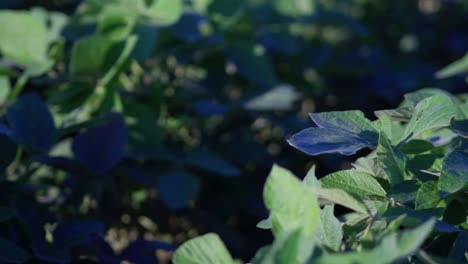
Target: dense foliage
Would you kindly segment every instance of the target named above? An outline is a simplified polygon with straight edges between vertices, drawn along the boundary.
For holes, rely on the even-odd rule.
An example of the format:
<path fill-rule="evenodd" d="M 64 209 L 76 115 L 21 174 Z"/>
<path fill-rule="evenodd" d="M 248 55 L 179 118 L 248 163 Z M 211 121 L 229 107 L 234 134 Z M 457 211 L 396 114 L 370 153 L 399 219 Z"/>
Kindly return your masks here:
<path fill-rule="evenodd" d="M 443 66 L 465 55 L 468 50 L 468 7 L 463 1 L 447 0 L 404 1 L 330 0 L 273 0 L 62 0 L 52 1 L 0 0 L 0 146 L 0 262 L 19 263 L 121 262 L 150 263 L 167 261 L 177 246 L 189 239 L 209 231 L 216 232 L 235 256 L 250 259 L 259 247 L 271 242 L 271 234 L 255 228 L 255 223 L 280 209 L 278 215 L 262 222 L 261 227 L 272 226 L 276 240 L 271 250 L 262 250 L 267 262 L 283 249 L 282 243 L 293 240 L 314 250 L 313 259 L 323 253 L 357 250 L 376 253 L 386 234 L 379 231 L 389 221 L 397 221 L 392 226 L 416 226 L 435 215 L 439 220 L 419 227 L 426 230 L 444 223 L 452 226 L 452 234 L 437 235 L 434 241 L 449 246 L 463 238 L 461 219 L 447 221 L 446 212 L 459 212 L 464 193 L 457 170 L 442 186 L 435 178 L 445 161 L 460 162 L 464 149 L 462 139 L 466 134 L 464 116 L 460 112 L 467 97 L 455 97 L 436 90 L 410 94 L 400 110 L 379 112 L 379 121 L 366 121 L 362 113 L 351 111 L 321 114 L 315 112 L 360 108 L 366 115 L 377 109 L 395 107 L 404 93 L 428 86 L 435 86 L 454 94 L 466 90 L 467 57 L 436 73 Z M 355 202 L 353 215 L 341 206 L 319 208 L 316 198 L 325 198 L 300 186 L 284 169 L 275 166 L 272 175 L 279 174 L 278 183 L 268 177 L 268 195 L 262 203 L 262 188 L 271 166 L 275 163 L 303 174 L 315 163 L 321 176 L 346 166 L 353 161 L 360 175 L 365 173 L 378 192 L 356 194 L 345 188 L 338 193 Z M 341 242 L 336 238 L 328 245 L 299 242 L 323 228 L 316 218 L 320 213 L 336 227 L 345 222 Z M 402 204 L 420 214 L 421 199 L 412 198 L 424 185 L 428 198 L 440 197 L 424 208 L 423 215 L 400 217 L 404 212 L 384 213 Z M 284 138 L 310 125 L 307 116 L 310 111 L 317 127 L 305 130 L 289 139 L 290 144 L 309 154 L 318 155 L 311 160 L 289 146 Z M 305 180 L 320 192 L 330 187 L 325 179 L 315 181 L 313 169 Z M 210 250 L 219 247 L 220 257 L 230 257 L 214 236 L 207 235 Z M 282 217 L 281 195 L 293 201 L 292 213 Z M 411 178 L 411 186 L 400 196 L 388 195 Z M 303 200 L 312 201 L 313 211 L 297 208 Z M 441 104 L 448 112 L 442 116 L 433 107 Z M 356 158 L 367 153 L 369 147 L 377 152 L 355 162 Z M 438 96 L 418 107 L 418 102 L 430 95 Z M 449 256 L 449 249 L 442 250 L 428 254 Z M 410 253 L 425 254 L 416 243 Z M 354 179 L 346 171 L 333 177 Z M 429 122 L 426 128 L 418 126 L 422 117 Z M 410 120 L 414 116 L 425 113 L 418 122 Z M 276 184 L 288 189 L 277 194 Z M 459 106 L 456 110 L 447 105 L 452 101 Z M 397 160 L 384 153 L 395 151 Z M 293 227 L 304 223 L 304 230 Z M 458 114 L 450 124 L 454 110 Z M 391 164 L 379 165 L 382 159 Z M 407 129 L 399 122 L 408 123 Z"/>
<path fill-rule="evenodd" d="M 291 145 L 311 155 L 331 152 L 350 155 L 362 148 L 372 148 L 371 153 L 356 160 L 351 169 L 334 172 L 318 180 L 313 166 L 301 183 L 290 171 L 274 165 L 266 182 L 263 193 L 265 205 L 270 211 L 269 218 L 259 223 L 257 227 L 271 229 L 276 239 L 272 245 L 261 248 L 251 263 L 341 263 L 466 263 L 468 259 L 468 221 L 468 191 L 468 103 L 466 96 L 456 97 L 437 89 L 425 89 L 407 95 L 399 108 L 374 112 L 378 119 L 372 122 L 359 111 L 312 113 L 311 117 L 316 126 L 302 131 L 289 139 Z M 178 249 L 174 256 L 174 263 L 237 263 L 231 257 L 217 235 L 208 234 L 187 242 Z M 335 205 L 345 207 L 352 211 L 337 218 L 334 214 Z"/>

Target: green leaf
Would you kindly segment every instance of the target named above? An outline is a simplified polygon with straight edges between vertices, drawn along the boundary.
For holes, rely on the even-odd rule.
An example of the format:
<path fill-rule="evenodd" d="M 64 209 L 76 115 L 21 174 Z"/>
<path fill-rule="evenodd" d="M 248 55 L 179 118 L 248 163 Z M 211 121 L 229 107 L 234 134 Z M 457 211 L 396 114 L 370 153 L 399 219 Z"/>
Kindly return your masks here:
<path fill-rule="evenodd" d="M 0 76 L 0 105 L 4 104 L 5 102 L 6 101 L 11 89 L 9 78 L 6 76 Z"/>
<path fill-rule="evenodd" d="M 289 171 L 276 165 L 274 165 L 268 177 L 265 185 L 263 197 L 266 206 L 270 211 L 270 217 L 273 227 L 273 231 L 276 236 L 287 230 L 293 230 L 300 227 L 304 236 L 310 236 L 314 231 L 318 223 L 320 210 L 317 199 L 314 194 Z"/>
<path fill-rule="evenodd" d="M 312 263 L 317 264 L 328 264 L 332 263 L 349 264 L 353 264 L 357 263 L 362 264 L 375 264 L 377 259 L 381 263 L 391 263 L 414 254 L 422 245 L 427 237 L 431 232 L 435 222 L 435 220 L 433 219 L 426 222 L 414 229 L 405 231 L 398 233 L 392 233 L 384 238 L 378 246 L 370 250 L 360 252 L 356 252 L 337 254 L 324 255 L 310 262 Z"/>
<path fill-rule="evenodd" d="M 316 168 L 314 164 L 309 170 L 306 176 L 304 177 L 303 182 L 307 187 L 315 188 L 319 188 L 321 187 L 321 183 L 317 178 L 315 172 Z"/>
<path fill-rule="evenodd" d="M 315 1 L 307 0 L 294 0 L 288 1 L 278 0 L 274 0 L 273 4 L 277 12 L 278 12 L 283 15 L 295 17 L 300 16 L 306 16 L 311 15 L 314 13 L 315 9 Z"/>
<path fill-rule="evenodd" d="M 179 247 L 174 254 L 173 259 L 174 264 L 218 264 L 223 263 L 230 264 L 241 263 L 234 260 L 233 259 L 221 240 L 218 235 L 211 233 L 190 240 L 186 242 Z"/>
<path fill-rule="evenodd" d="M 468 154 L 461 151 L 453 151 L 446 156 L 443 160 L 442 170 L 438 185 L 440 190 L 445 192 L 452 193 L 456 192 L 466 187 L 468 183 Z"/>
<path fill-rule="evenodd" d="M 401 151 L 406 154 L 420 154 L 428 151 L 434 148 L 434 146 L 429 142 L 425 140 L 415 139 L 408 142 L 402 146 L 400 148 Z"/>
<path fill-rule="evenodd" d="M 183 4 L 182 0 L 153 0 L 153 2 L 148 8 L 145 13 L 151 20 L 154 23 L 159 26 L 168 26 L 173 24 L 177 22 L 181 16 L 183 12 Z"/>
<path fill-rule="evenodd" d="M 412 109 L 408 107 L 402 107 L 404 108 L 400 108 L 387 110 L 374 111 L 375 115 L 379 118 L 382 118 L 387 117 L 393 121 L 407 122 L 411 119 L 412 113 Z"/>
<path fill-rule="evenodd" d="M 341 189 L 313 189 L 313 192 L 320 198 L 325 200 L 348 208 L 357 212 L 365 214 L 369 214 L 369 210 L 359 197 L 348 193 Z"/>
<path fill-rule="evenodd" d="M 366 173 L 359 172 L 354 170 L 347 170 L 343 171 L 340 171 L 330 174 L 325 177 L 321 179 L 322 187 L 325 188 L 335 188 L 342 189 L 348 192 L 363 196 L 375 196 L 386 197 L 386 192 L 382 187 L 377 180 L 370 175 Z"/>
<path fill-rule="evenodd" d="M 259 264 L 282 263 L 304 263 L 303 261 L 304 256 L 309 256 L 311 252 L 313 245 L 310 241 L 304 241 L 301 235 L 301 231 L 299 229 L 281 233 L 274 241 L 273 245 L 261 249 L 257 254 L 252 261 L 252 264 Z"/>
<path fill-rule="evenodd" d="M 315 230 L 314 237 L 318 243 L 334 250 L 338 251 L 342 241 L 343 237 L 343 233 L 340 221 L 333 215 L 334 207 L 330 205 L 323 207 L 320 213 L 320 221 L 316 231 Z"/>
<path fill-rule="evenodd" d="M 423 183 L 419 189 L 416 196 L 415 209 L 429 209 L 434 208 L 439 204 L 442 199 L 439 194 L 438 185 L 436 181 L 430 181 Z"/>
<path fill-rule="evenodd" d="M 4 262 L 9 263 L 24 263 L 28 258 L 27 253 L 22 249 L 18 247 L 12 242 L 8 240 L 1 238 L 0 239 L 0 260 L 3 264 Z"/>
<path fill-rule="evenodd" d="M 136 22 L 137 14 L 134 10 L 130 9 L 125 6 L 121 5 L 106 5 L 99 15 L 98 20 L 98 27 L 97 29 L 99 33 L 108 37 L 113 40 L 122 40 L 129 36 Z"/>
<path fill-rule="evenodd" d="M 387 177 L 385 172 L 379 165 L 379 164 L 378 160 L 374 158 L 362 157 L 361 157 L 354 163 L 352 165 L 355 170 L 361 172 L 366 173 L 378 178 L 382 178 L 386 179 Z"/>
<path fill-rule="evenodd" d="M 405 203 L 414 202 L 416 198 L 417 192 L 420 187 L 419 182 L 416 180 L 411 180 L 409 181 L 405 181 L 397 185 L 393 186 L 392 187 L 388 192 L 387 197 L 399 203 Z"/>
<path fill-rule="evenodd" d="M 52 64 L 47 55 L 49 42 L 48 42 L 47 27 L 44 20 L 40 16 L 36 16 L 29 12 L 4 10 L 5 11 L 0 11 L 0 24 L 2 25 L 0 28 L 0 50 L 3 56 L 23 66 L 25 66 L 32 75 L 40 74 L 42 73 L 52 66 Z"/>
<path fill-rule="evenodd" d="M 400 108 L 408 108 L 414 110 L 414 109 L 418 103 L 427 98 L 438 95 L 445 95 L 451 97 L 451 94 L 444 90 L 439 89 L 435 88 L 424 88 L 404 95 L 404 101 L 401 103 Z"/>
<path fill-rule="evenodd" d="M 385 172 L 390 183 L 393 186 L 400 183 L 404 181 L 404 173 L 406 165 L 406 159 L 405 155 L 391 145 L 391 143 L 385 134 L 381 132 L 379 139 L 379 144 L 377 148 L 377 153 L 378 161 L 381 167 Z"/>
<path fill-rule="evenodd" d="M 450 125 L 451 119 L 457 115 L 457 108 L 451 98 L 445 95 L 437 95 L 430 97 L 423 100 L 417 104 L 413 115 L 406 128 L 403 139 L 405 139 L 411 136 L 414 137 L 428 130 L 446 127 Z"/>
<path fill-rule="evenodd" d="M 262 220 L 261 221 L 257 223 L 256 227 L 257 227 L 261 229 L 271 229 L 272 227 L 271 219 L 269 218 Z"/>
<path fill-rule="evenodd" d="M 108 69 L 105 66 L 106 62 L 106 58 L 113 44 L 111 40 L 101 35 L 93 35 L 91 36 L 85 37 L 77 41 L 72 48 L 69 69 L 72 78 L 87 81 L 96 81 L 100 77 L 106 73 Z"/>
<path fill-rule="evenodd" d="M 465 55 L 465 56 L 458 60 L 454 62 L 453 62 L 436 73 L 436 77 L 439 78 L 446 78 L 454 76 L 460 74 L 468 73 L 468 54 Z"/>

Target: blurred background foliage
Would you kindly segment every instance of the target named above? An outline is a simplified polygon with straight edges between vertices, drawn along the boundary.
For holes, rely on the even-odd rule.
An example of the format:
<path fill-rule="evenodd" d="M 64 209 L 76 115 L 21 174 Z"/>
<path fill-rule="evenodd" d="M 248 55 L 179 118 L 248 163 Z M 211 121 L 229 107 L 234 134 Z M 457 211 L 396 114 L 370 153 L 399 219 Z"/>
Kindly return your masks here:
<path fill-rule="evenodd" d="M 84 259 L 116 264 L 124 260 L 137 263 L 167 262 L 171 250 L 183 241 L 209 231 L 218 232 L 236 257 L 249 260 L 257 249 L 270 241 L 271 237 L 254 226 L 268 215 L 261 198 L 264 180 L 273 163 L 287 167 L 303 176 L 311 166 L 316 163 L 319 175 L 347 167 L 353 158 L 328 155 L 310 159 L 287 146 L 285 139 L 294 132 L 311 125 L 307 113 L 318 111 L 361 109 L 371 117 L 372 110 L 396 107 L 405 93 L 424 87 L 437 87 L 456 93 L 467 91 L 466 74 L 438 80 L 434 75 L 440 68 L 465 55 L 468 50 L 468 2 L 461 0 L 416 0 L 406 1 L 332 0 L 57 0 L 53 1 L 5 0 L 0 2 L 0 99 L 2 156 L 0 189 L 5 198 L 0 201 L 0 249 L 16 250 L 32 263 L 66 263 L 72 260 Z"/>

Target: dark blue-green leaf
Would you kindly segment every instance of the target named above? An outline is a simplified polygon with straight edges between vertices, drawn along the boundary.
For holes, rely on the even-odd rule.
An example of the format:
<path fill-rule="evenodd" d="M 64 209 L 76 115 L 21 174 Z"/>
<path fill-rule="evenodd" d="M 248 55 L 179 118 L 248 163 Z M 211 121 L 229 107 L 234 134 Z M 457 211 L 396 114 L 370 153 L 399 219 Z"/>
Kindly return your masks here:
<path fill-rule="evenodd" d="M 53 118 L 47 106 L 37 93 L 28 93 L 18 97 L 16 101 L 7 109 L 7 118 L 10 126 L 13 132 L 13 137 L 21 144 L 23 144 L 38 152 L 44 152 L 48 150 L 54 142 L 54 138 L 56 134 L 56 130 Z"/>

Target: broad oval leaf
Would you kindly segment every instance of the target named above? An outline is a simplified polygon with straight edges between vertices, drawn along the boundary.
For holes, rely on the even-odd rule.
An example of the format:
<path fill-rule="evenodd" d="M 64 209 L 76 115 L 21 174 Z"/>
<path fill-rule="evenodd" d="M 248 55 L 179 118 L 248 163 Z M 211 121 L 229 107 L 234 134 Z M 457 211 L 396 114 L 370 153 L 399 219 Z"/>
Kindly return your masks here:
<path fill-rule="evenodd" d="M 423 183 L 417 192 L 416 197 L 415 205 L 415 209 L 428 209 L 435 208 L 439 203 L 442 199 L 439 194 L 438 186 L 436 181 L 429 181 L 424 183 Z"/>
<path fill-rule="evenodd" d="M 19 96 L 16 101 L 7 109 L 7 118 L 10 126 L 13 132 L 13 137 L 21 143 L 33 149 L 34 151 L 43 152 L 47 151 L 53 145 L 56 134 L 56 130 L 53 118 L 47 106 L 43 101 L 38 94 L 32 93 L 29 93 Z"/>
<path fill-rule="evenodd" d="M 4 10 L 0 12 L 0 35 L 2 36 L 0 39 L 0 50 L 3 56 L 29 69 L 33 75 L 40 74 L 42 73 L 52 66 L 52 62 L 49 59 L 47 54 L 48 50 L 48 39 L 46 21 L 30 12 L 18 11 Z"/>
<path fill-rule="evenodd" d="M 117 165 L 123 157 L 124 153 L 124 150 L 128 140 L 128 132 L 122 116 L 111 112 L 112 119 L 106 124 L 90 128 L 86 131 L 75 138 L 72 144 L 72 149 L 75 159 L 79 161 L 98 174 L 103 174 L 107 172 Z"/>
<path fill-rule="evenodd" d="M 106 73 L 109 65 L 106 65 L 107 56 L 113 44 L 112 40 L 102 35 L 92 35 L 79 39 L 74 45 L 71 51 L 71 55 L 69 69 L 72 78 L 82 81 L 94 81 Z"/>
<path fill-rule="evenodd" d="M 171 25 L 177 22 L 181 16 L 183 12 L 183 4 L 182 0 L 153 0 L 151 5 L 147 9 L 145 13 L 156 25 L 161 26 L 166 26 Z"/>
<path fill-rule="evenodd" d="M 157 186 L 162 200 L 167 207 L 171 209 L 180 209 L 186 207 L 191 200 L 195 199 L 196 196 L 200 188 L 200 183 L 198 179 L 194 176 L 183 171 L 175 171 L 173 172 L 165 173 L 159 176 L 157 180 Z"/>
<path fill-rule="evenodd" d="M 369 145 L 376 146 L 378 139 L 378 132 L 370 121 L 364 115 L 361 111 L 331 111 L 333 112 L 315 113 L 311 113 L 310 115 L 313 121 L 321 128 L 334 129 L 344 132 L 350 133 L 355 135 L 364 141 L 366 141 Z"/>
<path fill-rule="evenodd" d="M 309 155 L 318 155 L 328 153 L 339 153 L 345 155 L 353 155 L 359 150 L 368 147 L 372 147 L 369 143 L 352 134 L 338 130 L 322 128 L 308 128 L 294 135 L 286 141 L 290 144 L 290 145 Z"/>
<path fill-rule="evenodd" d="M 440 94 L 425 99 L 418 103 L 415 108 L 413 115 L 406 128 L 403 139 L 406 139 L 411 136 L 414 137 L 428 130 L 440 128 L 449 126 L 451 121 L 457 114 L 457 107 L 450 97 L 446 95 Z"/>
<path fill-rule="evenodd" d="M 347 170 L 345 171 L 341 171 L 330 174 L 320 180 L 323 188 L 333 188 L 342 189 L 349 192 L 357 195 L 366 196 L 377 196 L 384 197 L 386 196 L 386 192 L 375 178 L 370 175 L 366 173 L 360 172 L 353 170 Z"/>
<path fill-rule="evenodd" d="M 274 234 L 277 236 L 284 231 L 290 231 L 300 227 L 302 233 L 306 236 L 312 235 L 318 223 L 320 210 L 317 199 L 314 194 L 289 171 L 274 164 L 265 184 L 263 196 L 266 207 L 270 210 L 270 217 L 272 224 Z"/>
<path fill-rule="evenodd" d="M 438 184 L 440 190 L 445 192 L 452 193 L 456 192 L 464 188 L 468 185 L 468 154 L 461 151 L 453 151 L 446 156 L 443 160 L 441 175 Z"/>

